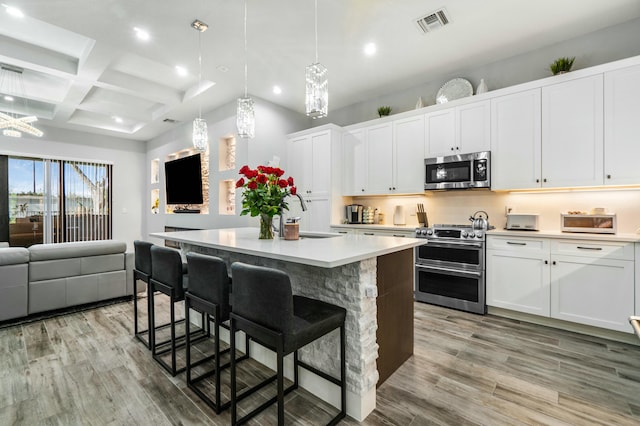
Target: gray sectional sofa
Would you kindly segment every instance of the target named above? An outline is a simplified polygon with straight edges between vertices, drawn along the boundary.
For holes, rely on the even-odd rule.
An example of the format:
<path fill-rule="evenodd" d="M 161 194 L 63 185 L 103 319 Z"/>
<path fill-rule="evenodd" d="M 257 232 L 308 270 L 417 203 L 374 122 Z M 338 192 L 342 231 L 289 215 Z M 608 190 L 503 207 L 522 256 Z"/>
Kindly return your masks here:
<path fill-rule="evenodd" d="M 103 240 L 49 244 L 37 244 L 27 248 L 0 248 L 0 321 L 16 318 L 37 313 L 131 295 L 133 286 L 132 278 L 133 260 L 133 253 L 126 253 L 126 243 L 113 240 Z"/>

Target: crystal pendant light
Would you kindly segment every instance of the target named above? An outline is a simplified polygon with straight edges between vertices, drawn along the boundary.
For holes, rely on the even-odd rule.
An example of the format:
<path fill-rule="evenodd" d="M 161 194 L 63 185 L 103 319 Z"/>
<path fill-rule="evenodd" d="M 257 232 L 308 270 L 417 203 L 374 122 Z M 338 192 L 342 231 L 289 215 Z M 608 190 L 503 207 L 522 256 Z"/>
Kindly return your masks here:
<path fill-rule="evenodd" d="M 245 56 L 244 73 L 244 97 L 237 99 L 237 129 L 239 137 L 251 139 L 255 137 L 255 119 L 254 102 L 252 98 L 248 97 L 247 90 L 247 77 L 248 73 L 247 58 L 247 3 L 246 0 L 244 2 L 244 52 Z"/>
<path fill-rule="evenodd" d="M 326 117 L 328 113 L 328 83 L 327 68 L 318 62 L 318 46 L 317 11 L 317 0 L 315 0 L 315 8 L 314 12 L 315 20 L 315 63 L 306 67 L 305 79 L 306 81 L 306 94 L 305 98 L 306 110 L 306 115 L 315 119 L 318 118 Z"/>
<path fill-rule="evenodd" d="M 193 124 L 192 142 L 194 147 L 197 151 L 205 152 L 208 147 L 208 134 L 207 123 L 201 116 L 201 100 L 199 100 L 199 114 L 198 118 L 194 119 Z M 198 80 L 198 92 L 201 88 L 202 58 L 201 49 L 201 36 L 202 32 L 207 31 L 208 25 L 198 20 L 196 20 L 190 25 L 199 32 L 198 37 L 198 49 L 199 53 L 198 58 L 199 69 Z"/>
<path fill-rule="evenodd" d="M 22 116 L 15 112 L 17 108 L 12 107 L 5 112 L 0 112 L 0 127 L 4 136 L 15 137 L 21 137 L 23 132 L 38 137 L 42 136 L 44 133 L 30 124 L 37 121 L 37 117 L 32 115 Z M 6 64 L 0 64 L 1 71 L 0 84 L 0 92 L 4 93 L 3 99 L 10 103 L 15 101 L 14 97 L 9 95 L 9 93 L 17 93 L 24 102 L 24 111 L 28 110 L 22 75 L 24 69 Z M 5 79 L 7 80 L 6 86 Z"/>

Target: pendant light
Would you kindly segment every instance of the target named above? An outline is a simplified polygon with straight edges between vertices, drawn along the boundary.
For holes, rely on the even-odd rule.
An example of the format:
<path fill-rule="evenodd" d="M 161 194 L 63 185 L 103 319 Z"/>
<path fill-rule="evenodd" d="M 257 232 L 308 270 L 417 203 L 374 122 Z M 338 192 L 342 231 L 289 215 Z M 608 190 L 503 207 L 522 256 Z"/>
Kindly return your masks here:
<path fill-rule="evenodd" d="M 204 152 L 208 149 L 208 134 L 207 123 L 201 116 L 201 98 L 198 102 L 199 113 L 198 118 L 194 119 L 193 124 L 192 142 L 194 147 L 197 151 Z M 196 20 L 192 22 L 191 27 L 198 31 L 198 63 L 199 67 L 198 80 L 198 93 L 201 89 L 202 59 L 201 48 L 201 34 L 208 29 L 208 25 L 196 19 Z"/>
<path fill-rule="evenodd" d="M 21 137 L 23 132 L 38 137 L 42 136 L 44 133 L 32 125 L 38 118 L 34 115 L 28 115 L 28 108 L 23 79 L 23 69 L 21 68 L 6 64 L 0 64 L 0 93 L 7 106 L 5 112 L 0 112 L 0 127 L 4 136 L 17 137 Z M 13 95 L 24 102 L 23 111 L 19 112 L 16 99 Z M 21 117 L 21 113 L 26 113 L 27 115 Z"/>
<path fill-rule="evenodd" d="M 238 136 L 242 138 L 249 139 L 254 138 L 255 134 L 255 118 L 254 103 L 253 99 L 248 96 L 247 91 L 248 70 L 247 61 L 247 0 L 244 0 L 244 54 L 245 58 L 244 69 L 244 97 L 237 99 L 237 126 Z"/>
<path fill-rule="evenodd" d="M 306 81 L 306 94 L 305 98 L 306 110 L 306 115 L 315 119 L 318 118 L 326 117 L 328 113 L 328 83 L 327 68 L 318 62 L 318 35 L 317 12 L 317 0 L 315 0 L 315 7 L 314 11 L 315 23 L 315 63 L 306 67 L 305 79 Z"/>

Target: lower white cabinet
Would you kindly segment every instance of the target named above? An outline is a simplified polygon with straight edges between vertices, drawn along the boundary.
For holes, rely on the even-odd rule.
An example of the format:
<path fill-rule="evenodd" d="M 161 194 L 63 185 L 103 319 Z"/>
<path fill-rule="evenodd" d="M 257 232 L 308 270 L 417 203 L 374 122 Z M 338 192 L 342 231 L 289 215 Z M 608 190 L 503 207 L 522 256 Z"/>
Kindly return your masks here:
<path fill-rule="evenodd" d="M 377 229 L 369 227 L 365 228 L 359 227 L 356 225 L 352 227 L 332 227 L 330 232 L 334 232 L 344 234 L 362 235 L 371 236 L 381 236 L 404 237 L 413 237 L 414 233 L 413 229 L 409 230 L 401 230 L 381 229 Z"/>
<path fill-rule="evenodd" d="M 486 271 L 487 283 L 486 288 L 488 305 L 536 315 L 550 316 L 550 291 L 549 250 L 548 241 L 539 239 L 533 240 L 519 238 L 507 239 L 498 239 L 490 238 L 488 241 Z"/>
<path fill-rule="evenodd" d="M 627 318 L 635 313 L 635 280 L 634 243 L 604 241 L 490 236 L 487 245 L 487 305 L 624 332 L 632 332 Z"/>

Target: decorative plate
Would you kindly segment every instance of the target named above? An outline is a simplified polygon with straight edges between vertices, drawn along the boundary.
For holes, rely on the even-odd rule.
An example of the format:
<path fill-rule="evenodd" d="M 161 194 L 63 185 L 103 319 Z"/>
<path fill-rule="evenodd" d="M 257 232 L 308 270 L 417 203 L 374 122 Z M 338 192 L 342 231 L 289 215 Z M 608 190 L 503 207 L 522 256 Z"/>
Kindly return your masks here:
<path fill-rule="evenodd" d="M 436 103 L 439 104 L 473 95 L 473 88 L 471 84 L 468 80 L 461 78 L 455 78 L 445 83 L 438 91 L 436 97 Z"/>

